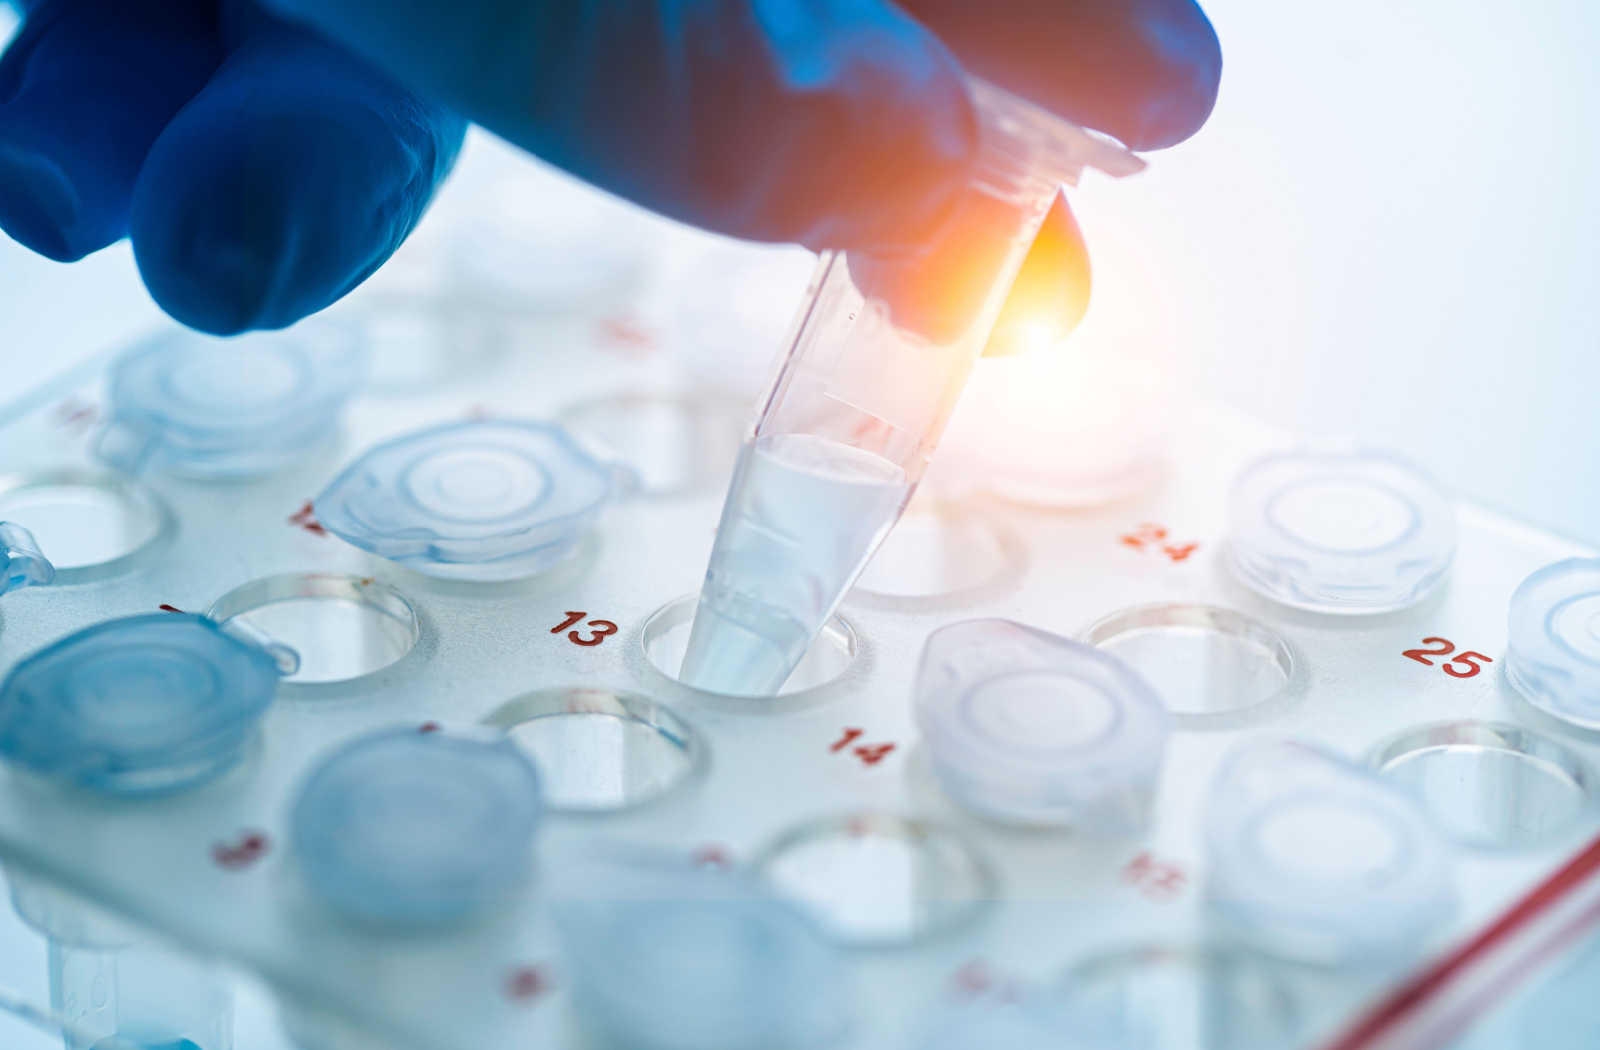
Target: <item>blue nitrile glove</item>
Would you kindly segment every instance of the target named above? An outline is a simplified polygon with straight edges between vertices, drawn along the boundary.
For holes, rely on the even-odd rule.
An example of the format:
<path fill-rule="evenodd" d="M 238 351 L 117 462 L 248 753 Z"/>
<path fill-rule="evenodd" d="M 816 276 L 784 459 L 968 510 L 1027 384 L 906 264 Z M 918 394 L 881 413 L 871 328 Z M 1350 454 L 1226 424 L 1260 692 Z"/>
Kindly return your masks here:
<path fill-rule="evenodd" d="M 159 304 L 182 322 L 213 332 L 283 326 L 330 303 L 381 264 L 406 236 L 460 147 L 462 119 L 413 95 L 347 51 L 303 29 L 266 16 L 253 3 L 211 0 L 36 0 L 0 63 L 0 225 L 23 244 L 55 259 L 73 260 L 129 234 L 143 278 Z"/>
<path fill-rule="evenodd" d="M 1141 149 L 1170 144 L 1192 133 L 1209 113 L 1221 64 L 1213 32 L 1193 0 L 795 0 L 273 0 L 270 6 L 351 50 L 269 17 L 247 0 L 38 0 L 0 66 L 0 226 L 52 258 L 73 259 L 129 233 L 143 277 L 159 303 L 181 321 L 216 333 L 283 325 L 336 299 L 384 260 L 410 229 L 458 148 L 462 124 L 432 99 L 585 179 L 665 214 L 728 234 L 826 248 L 894 248 L 916 244 L 965 176 L 975 131 L 958 64 Z M 1069 212 L 1058 208 L 1057 233 L 1081 249 Z"/>

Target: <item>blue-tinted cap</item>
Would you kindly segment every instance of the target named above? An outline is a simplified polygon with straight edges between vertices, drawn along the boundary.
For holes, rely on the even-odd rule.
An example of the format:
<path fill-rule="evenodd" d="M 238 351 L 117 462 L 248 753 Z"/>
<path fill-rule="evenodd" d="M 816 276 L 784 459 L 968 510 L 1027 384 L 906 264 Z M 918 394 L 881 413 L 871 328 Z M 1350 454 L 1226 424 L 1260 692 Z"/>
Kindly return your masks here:
<path fill-rule="evenodd" d="M 577 1004 L 586 1022 L 622 1045 L 639 1050 L 805 1050 L 830 1045 L 847 1033 L 849 1004 L 842 957 L 803 914 L 740 874 L 635 854 L 579 863 L 563 874 L 575 893 L 557 902 L 553 913 Z"/>
<path fill-rule="evenodd" d="M 234 339 L 215 339 L 191 332 L 170 333 L 130 349 L 111 366 L 110 422 L 98 439 L 97 451 L 102 459 L 121 470 L 134 471 L 149 466 L 201 477 L 243 477 L 271 471 L 301 455 L 334 432 L 341 408 L 361 379 L 361 353 L 353 334 L 338 326 L 313 322 L 284 332 L 256 333 Z"/>
<path fill-rule="evenodd" d="M 50 584 L 55 576 L 55 569 L 42 553 L 32 535 L 27 529 L 15 523 L 0 521 L 0 594 L 29 585 L 37 586 Z"/>
<path fill-rule="evenodd" d="M 1507 677 L 1530 703 L 1565 721 L 1590 728 L 1600 728 L 1600 559 L 1572 558 L 1548 565 L 1531 574 L 1516 590 L 1509 605 Z"/>
<path fill-rule="evenodd" d="M 19 662 L 0 687 L 0 755 L 37 773 L 109 794 L 136 794 L 171 790 L 213 776 L 232 765 L 273 697 L 282 668 L 275 653 L 232 634 L 216 622 L 196 615 L 165 612 L 105 622 L 72 635 Z"/>
<path fill-rule="evenodd" d="M 487 421 L 445 425 L 408 434 L 372 448 L 342 472 L 314 502 L 318 522 L 348 542 L 431 576 L 476 580 L 504 580 L 536 574 L 568 557 L 583 534 L 593 525 L 617 485 L 618 472 L 589 453 L 563 427 L 539 422 Z"/>
<path fill-rule="evenodd" d="M 338 749 L 314 770 L 300 792 L 291 815 L 292 846 L 308 886 L 329 905 L 351 918 L 380 924 L 411 925 L 448 921 L 485 908 L 509 894 L 528 873 L 534 836 L 542 811 L 540 783 L 535 766 L 509 738 L 498 732 L 425 731 L 405 727 L 364 735 Z"/>

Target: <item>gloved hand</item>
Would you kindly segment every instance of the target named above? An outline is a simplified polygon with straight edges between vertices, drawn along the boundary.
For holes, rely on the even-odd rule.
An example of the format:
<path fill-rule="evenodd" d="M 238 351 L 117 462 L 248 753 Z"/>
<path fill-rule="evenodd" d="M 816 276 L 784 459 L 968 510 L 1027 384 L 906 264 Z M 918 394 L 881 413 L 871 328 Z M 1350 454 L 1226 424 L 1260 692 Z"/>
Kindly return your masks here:
<path fill-rule="evenodd" d="M 1194 0 L 664 0 L 264 0 L 273 14 L 246 0 L 34 0 L 20 36 L 0 61 L 0 227 L 51 258 L 74 259 L 129 234 L 143 276 L 157 302 L 182 322 L 217 333 L 284 325 L 335 300 L 383 262 L 414 224 L 459 147 L 462 115 L 598 186 L 679 219 L 738 236 L 828 248 L 892 249 L 917 244 L 950 194 L 965 182 L 975 127 L 961 84 L 961 66 L 1140 149 L 1166 146 L 1191 134 L 1210 112 L 1221 64 L 1215 37 Z M 1082 249 L 1068 211 L 1055 210 L 1056 235 Z"/>

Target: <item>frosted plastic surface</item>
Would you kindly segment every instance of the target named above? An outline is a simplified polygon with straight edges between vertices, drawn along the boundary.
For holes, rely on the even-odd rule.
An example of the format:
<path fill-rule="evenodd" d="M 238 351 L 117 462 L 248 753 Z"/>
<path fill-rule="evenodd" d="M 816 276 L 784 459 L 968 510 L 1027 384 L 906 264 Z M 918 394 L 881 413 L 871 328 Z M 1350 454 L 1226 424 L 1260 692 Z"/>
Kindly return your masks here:
<path fill-rule="evenodd" d="M 649 665 L 640 636 L 649 614 L 699 586 L 721 502 L 717 492 L 616 503 L 556 569 L 523 582 L 477 584 L 429 577 L 318 532 L 303 506 L 364 449 L 424 426 L 479 418 L 554 419 L 572 405 L 631 392 L 671 395 L 683 378 L 670 351 L 624 352 L 598 335 L 553 322 L 425 395 L 369 390 L 350 401 L 341 433 L 304 460 L 247 483 L 220 486 L 160 473 L 145 481 L 178 522 L 172 542 L 146 550 L 134 570 L 65 587 L 25 588 L 0 598 L 0 663 L 8 668 L 46 644 L 110 617 L 152 612 L 161 604 L 200 610 L 236 587 L 285 573 L 328 573 L 391 586 L 415 607 L 421 636 L 405 658 L 361 678 L 281 697 L 262 720 L 258 742 L 231 773 L 184 793 L 105 807 L 79 793 L 29 783 L 13 768 L 0 772 L 0 851 L 9 869 L 37 871 L 265 980 L 316 1032 L 355 1033 L 384 1050 L 507 1050 L 579 1046 L 571 969 L 554 935 L 544 880 L 598 840 L 623 840 L 686 856 L 719 855 L 739 867 L 786 829 L 840 813 L 884 810 L 943 822 L 995 867 L 999 894 L 980 922 L 940 939 L 893 952 L 843 952 L 838 973 L 858 1006 L 842 1047 L 900 1047 L 926 1028 L 929 1012 L 974 957 L 1029 983 L 1050 984 L 1071 964 L 1131 944 L 1201 938 L 1210 926 L 1200 895 L 1208 867 L 1199 830 L 1206 788 L 1226 750 L 1258 727 L 1308 738 L 1353 757 L 1414 726 L 1446 719 L 1543 720 L 1501 677 L 1508 600 L 1519 582 L 1542 565 L 1595 552 L 1465 505 L 1451 584 L 1414 606 L 1378 617 L 1319 617 L 1286 609 L 1241 587 L 1222 558 L 1229 482 L 1244 465 L 1288 444 L 1286 436 L 1201 405 L 1191 410 L 1165 486 L 1108 507 L 1055 515 L 972 499 L 964 507 L 1017 537 L 1026 568 L 1007 587 L 973 593 L 967 606 L 844 600 L 859 652 L 843 673 L 820 687 L 761 705 L 707 696 L 673 682 Z M 476 723 L 515 696 L 574 686 L 631 690 L 665 703 L 697 730 L 711 756 L 703 776 L 649 805 L 606 816 L 549 814 L 539 834 L 536 876 L 485 920 L 451 926 L 446 937 L 414 939 L 335 920 L 309 895 L 288 848 L 287 813 L 312 766 L 340 743 L 380 727 Z M 1233 607 L 1277 631 L 1302 659 L 1283 696 L 1223 728 L 1171 734 L 1144 831 L 1112 839 L 1014 830 L 970 813 L 944 792 L 928 767 L 930 744 L 914 723 L 915 659 L 933 630 L 964 618 L 1006 618 L 1070 637 L 1117 610 L 1161 601 Z M 1420 949 L 1433 954 L 1487 921 L 1600 827 L 1588 810 L 1563 831 L 1523 849 L 1452 851 L 1462 909 Z M 93 435 L 61 424 L 59 404 L 103 399 L 103 371 L 90 368 L 0 414 L 0 469 L 14 478 L 90 465 Z M 1277 1045 L 1307 1044 L 1377 991 L 1384 977 L 1362 972 L 1296 989 L 1303 1035 Z M 1459 679 L 1400 656 L 1435 634 L 1494 658 L 1482 673 Z M 1122 543 L 1123 535 L 1152 520 L 1199 547 L 1182 562 Z M 211 851 L 257 829 L 271 845 L 255 865 L 225 869 Z M 514 975 L 541 966 L 553 977 L 534 999 L 511 994 Z M 1171 893 L 1138 878 L 1163 863 L 1186 874 Z M 1600 747 L 1554 723 L 1547 727 L 1592 763 Z M 870 766 L 853 749 L 889 743 L 897 746 Z M 834 751 L 846 728 L 863 734 Z"/>

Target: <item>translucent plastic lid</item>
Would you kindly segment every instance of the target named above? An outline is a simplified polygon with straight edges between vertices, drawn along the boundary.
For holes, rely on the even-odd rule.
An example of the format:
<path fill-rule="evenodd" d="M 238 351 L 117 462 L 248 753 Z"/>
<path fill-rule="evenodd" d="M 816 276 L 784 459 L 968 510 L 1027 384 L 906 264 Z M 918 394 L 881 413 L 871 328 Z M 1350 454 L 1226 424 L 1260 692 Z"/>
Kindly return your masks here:
<path fill-rule="evenodd" d="M 849 1013 L 841 958 L 801 912 L 763 892 L 754 882 L 735 872 L 695 867 L 657 857 L 630 856 L 585 862 L 580 869 L 565 873 L 573 888 L 556 905 L 555 917 L 575 1000 L 586 1023 L 630 1050 L 803 1050 L 830 1045 L 845 1035 Z"/>
<path fill-rule="evenodd" d="M 1600 559 L 1573 558 L 1552 564 L 1533 573 L 1515 590 L 1509 606 L 1507 676 L 1529 702 L 1563 720 L 1591 728 L 1600 728 Z"/>
<path fill-rule="evenodd" d="M 132 348 L 113 363 L 110 382 L 111 420 L 98 439 L 97 454 L 112 466 L 130 471 L 156 465 L 199 476 L 245 476 L 272 470 L 306 451 L 334 431 L 341 407 L 361 379 L 361 353 L 353 334 L 330 324 L 314 323 L 283 332 L 259 333 L 225 341 L 189 332 L 173 332 Z"/>
<path fill-rule="evenodd" d="M 1452 913 L 1456 899 L 1445 847 L 1414 799 L 1372 771 L 1309 744 L 1293 741 L 1257 741 L 1238 748 L 1219 771 L 1209 793 L 1205 820 L 1208 901 L 1232 931 L 1263 950 L 1326 964 L 1401 962 L 1415 953 Z"/>
<path fill-rule="evenodd" d="M 568 557 L 621 483 L 622 474 L 587 451 L 562 427 L 540 422 L 487 421 L 451 424 L 413 432 L 373 447 L 343 471 L 315 500 L 316 520 L 347 542 L 432 576 L 476 580 L 510 579 L 537 573 Z"/>
<path fill-rule="evenodd" d="M 540 781 L 534 765 L 511 740 L 498 731 L 424 731 L 404 727 L 370 733 L 345 744 L 318 765 L 301 789 L 290 816 L 292 846 L 307 884 L 326 903 L 351 918 L 380 924 L 413 925 L 447 921 L 480 911 L 506 897 L 529 874 L 534 836 L 542 813 Z"/>
<path fill-rule="evenodd" d="M 1308 451 L 1269 455 L 1248 466 L 1234 481 L 1229 502 L 1229 551 L 1233 568 L 1244 583 L 1271 599 L 1295 607 L 1331 613 L 1374 613 L 1400 608 L 1422 600 L 1445 576 L 1457 546 L 1455 519 L 1451 504 L 1424 473 L 1395 454 L 1381 451 Z"/>
<path fill-rule="evenodd" d="M 0 520 L 0 594 L 29 585 L 47 585 L 54 580 L 55 569 L 41 552 L 31 533 L 20 525 Z"/>
<path fill-rule="evenodd" d="M 70 636 L 21 661 L 0 686 L 0 755 L 39 774 L 111 794 L 133 794 L 170 790 L 212 776 L 233 764 L 274 695 L 280 673 L 292 665 L 293 654 L 269 650 L 199 615 L 159 613 L 105 622 Z"/>
<path fill-rule="evenodd" d="M 1007 620 L 969 620 L 936 630 L 925 644 L 916 686 L 916 712 L 936 773 L 959 802 L 995 817 L 1029 822 L 1062 823 L 1109 832 L 1141 825 L 1160 769 L 1170 716 L 1152 689 L 1120 660 L 1096 648 Z"/>

